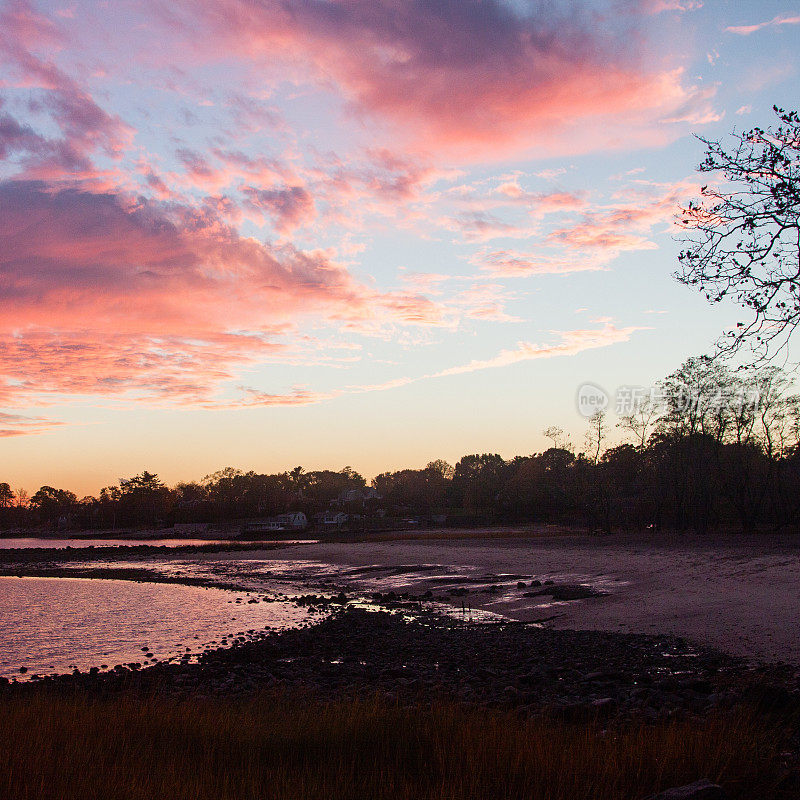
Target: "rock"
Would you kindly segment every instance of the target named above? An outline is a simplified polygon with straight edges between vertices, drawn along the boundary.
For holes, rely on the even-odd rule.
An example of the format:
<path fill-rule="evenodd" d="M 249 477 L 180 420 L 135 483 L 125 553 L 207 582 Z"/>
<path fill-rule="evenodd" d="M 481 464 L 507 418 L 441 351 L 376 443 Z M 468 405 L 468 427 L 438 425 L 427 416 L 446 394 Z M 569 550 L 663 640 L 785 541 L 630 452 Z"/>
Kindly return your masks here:
<path fill-rule="evenodd" d="M 727 796 L 723 789 L 718 785 L 712 783 L 706 779 L 701 779 L 691 784 L 672 788 L 646 798 L 646 800 L 726 800 Z"/>
<path fill-rule="evenodd" d="M 591 701 L 589 708 L 596 714 L 601 717 L 607 717 L 613 715 L 618 708 L 618 705 L 614 698 L 608 697 L 602 697 Z"/>
<path fill-rule="evenodd" d="M 567 601 L 597 597 L 606 594 L 589 586 L 579 585 L 548 585 L 547 580 L 545 583 L 546 588 L 535 591 L 531 591 L 523 593 L 523 597 L 551 596 L 554 600 Z"/>
<path fill-rule="evenodd" d="M 583 680 L 587 682 L 599 681 L 607 677 L 607 673 L 603 671 L 595 671 L 587 674 L 583 676 Z"/>

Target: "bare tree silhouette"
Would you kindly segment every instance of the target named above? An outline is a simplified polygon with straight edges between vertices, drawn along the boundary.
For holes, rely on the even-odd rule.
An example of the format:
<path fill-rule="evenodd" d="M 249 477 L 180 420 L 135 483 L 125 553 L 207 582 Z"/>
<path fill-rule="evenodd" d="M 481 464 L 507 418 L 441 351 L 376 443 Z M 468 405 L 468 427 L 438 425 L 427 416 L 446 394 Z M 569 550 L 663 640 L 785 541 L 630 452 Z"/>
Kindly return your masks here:
<path fill-rule="evenodd" d="M 700 199 L 692 201 L 681 213 L 680 220 L 687 246 L 679 255 L 680 269 L 675 275 L 681 283 L 698 288 L 712 304 L 729 298 L 752 312 L 752 318 L 723 335 L 719 343 L 720 353 L 729 355 L 749 348 L 758 361 L 772 358 L 785 349 L 800 320 L 800 120 L 797 112 L 775 108 L 780 124 L 774 129 L 755 128 L 743 133 L 734 133 L 732 146 L 698 137 L 707 147 L 706 157 L 698 168 L 700 172 L 721 174 L 726 184 L 703 186 Z"/>

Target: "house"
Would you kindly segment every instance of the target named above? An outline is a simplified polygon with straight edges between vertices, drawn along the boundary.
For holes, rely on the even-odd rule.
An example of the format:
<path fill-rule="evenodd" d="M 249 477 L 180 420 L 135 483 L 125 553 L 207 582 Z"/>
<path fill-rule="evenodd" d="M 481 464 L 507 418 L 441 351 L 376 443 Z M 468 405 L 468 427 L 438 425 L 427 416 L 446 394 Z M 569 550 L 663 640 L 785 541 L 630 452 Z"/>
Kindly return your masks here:
<path fill-rule="evenodd" d="M 371 500 L 380 499 L 380 496 L 373 487 L 360 488 L 350 489 L 342 491 L 336 501 L 332 501 L 340 505 L 351 504 L 362 504 Z"/>
<path fill-rule="evenodd" d="M 318 524 L 324 527 L 335 527 L 339 528 L 350 520 L 350 515 L 340 511 L 329 510 L 321 514 L 316 517 Z"/>
<path fill-rule="evenodd" d="M 308 525 L 308 519 L 305 513 L 301 512 L 290 512 L 273 518 L 274 519 L 284 524 L 286 530 L 304 530 Z"/>
<path fill-rule="evenodd" d="M 258 520 L 245 523 L 242 527 L 242 535 L 273 533 L 287 531 L 303 531 L 308 525 L 308 520 L 304 512 L 291 512 L 272 517 L 265 520 Z"/>

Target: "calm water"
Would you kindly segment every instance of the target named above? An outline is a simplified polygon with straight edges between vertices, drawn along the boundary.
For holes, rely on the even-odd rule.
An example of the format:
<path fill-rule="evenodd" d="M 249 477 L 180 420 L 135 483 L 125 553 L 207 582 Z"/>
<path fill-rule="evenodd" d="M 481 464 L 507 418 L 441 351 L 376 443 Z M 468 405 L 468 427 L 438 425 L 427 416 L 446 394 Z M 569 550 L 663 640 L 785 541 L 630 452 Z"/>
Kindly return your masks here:
<path fill-rule="evenodd" d="M 134 546 L 141 545 L 174 547 L 178 546 L 216 544 L 227 543 L 231 540 L 181 539 L 96 539 L 92 538 L 80 539 L 32 538 L 17 537 L 19 538 L 0 538 L 0 550 L 20 548 L 26 549 L 35 548 L 52 548 L 57 549 L 85 547 Z"/>
<path fill-rule="evenodd" d="M 248 603 L 249 594 L 209 588 L 100 579 L 0 577 L 0 674 L 7 677 L 20 676 L 19 667 L 27 667 L 27 675 L 69 671 L 76 666 L 82 670 L 96 666 L 145 661 L 144 647 L 158 659 L 174 658 L 189 649 L 196 654 L 206 645 L 251 629 L 278 628 L 298 625 L 307 618 L 306 612 L 289 603 L 269 602 Z"/>

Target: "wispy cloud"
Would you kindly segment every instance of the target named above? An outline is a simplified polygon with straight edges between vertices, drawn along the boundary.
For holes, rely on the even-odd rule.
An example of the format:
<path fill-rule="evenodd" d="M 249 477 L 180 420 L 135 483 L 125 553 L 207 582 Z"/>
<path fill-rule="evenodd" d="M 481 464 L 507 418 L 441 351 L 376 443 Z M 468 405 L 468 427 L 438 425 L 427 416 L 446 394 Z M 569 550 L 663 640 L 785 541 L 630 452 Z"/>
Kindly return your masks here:
<path fill-rule="evenodd" d="M 728 32 L 746 36 L 768 27 L 778 27 L 784 25 L 795 25 L 800 24 L 800 15 L 791 16 L 787 15 L 778 15 L 767 21 L 749 25 L 729 26 L 724 29 Z"/>
<path fill-rule="evenodd" d="M 43 417 L 35 417 L 6 413 L 0 411 L 0 438 L 7 438 L 26 435 L 32 435 L 46 432 L 64 423 Z"/>
<path fill-rule="evenodd" d="M 644 0 L 643 7 L 647 13 L 656 14 L 672 11 L 677 11 L 682 12 L 700 9 L 703 5 L 702 0 Z"/>
<path fill-rule="evenodd" d="M 496 276 L 511 277 L 526 277 L 538 275 L 554 275 L 603 270 L 607 268 L 607 259 L 595 256 L 577 257 L 573 254 L 561 253 L 555 254 L 542 251 L 537 252 L 524 252 L 507 249 L 497 250 L 483 249 L 471 259 L 482 270 Z"/>
<path fill-rule="evenodd" d="M 259 406 L 308 405 L 315 404 L 347 395 L 389 391 L 423 381 L 439 379 L 486 370 L 497 369 L 528 361 L 575 355 L 585 351 L 628 341 L 635 332 L 648 329 L 643 327 L 631 326 L 618 328 L 611 322 L 606 321 L 601 328 L 551 332 L 559 339 L 555 344 L 539 344 L 522 341 L 512 348 L 506 349 L 487 359 L 479 359 L 423 375 L 398 377 L 379 383 L 351 386 L 324 392 L 316 392 L 303 387 L 297 387 L 285 394 L 264 393 L 252 388 L 242 389 L 242 396 L 236 400 L 221 404 L 214 404 L 208 407 L 241 408 Z"/>
<path fill-rule="evenodd" d="M 446 369 L 428 377 L 442 377 L 502 367 L 526 361 L 578 354 L 586 350 L 604 347 L 617 343 L 627 341 L 633 333 L 644 329 L 639 327 L 630 327 L 618 328 L 611 323 L 606 323 L 601 329 L 585 329 L 562 332 L 558 334 L 561 341 L 555 344 L 544 345 L 521 341 L 515 348 L 502 351 L 495 356 L 484 360 L 473 360 L 466 364 Z"/>

